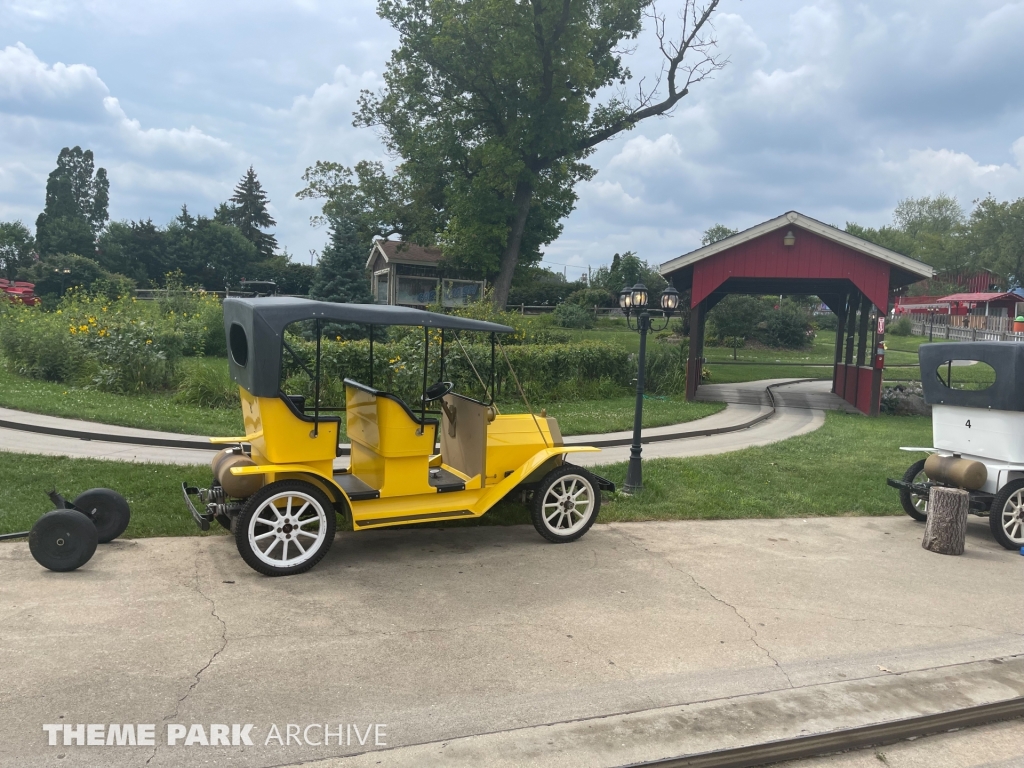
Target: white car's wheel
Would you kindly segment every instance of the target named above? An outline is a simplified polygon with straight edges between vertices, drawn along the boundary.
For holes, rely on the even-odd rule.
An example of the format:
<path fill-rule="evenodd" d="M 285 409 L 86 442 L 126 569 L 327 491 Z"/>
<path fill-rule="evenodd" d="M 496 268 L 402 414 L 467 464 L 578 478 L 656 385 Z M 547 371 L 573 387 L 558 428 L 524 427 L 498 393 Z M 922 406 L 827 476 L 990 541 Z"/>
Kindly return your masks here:
<path fill-rule="evenodd" d="M 558 543 L 574 541 L 582 536 L 595 523 L 601 504 L 601 496 L 597 483 L 591 474 L 576 466 L 565 464 L 549 473 L 541 480 L 533 496 L 531 514 L 532 522 L 539 533 L 550 541 Z"/>
<path fill-rule="evenodd" d="M 326 553 L 333 542 L 336 529 L 335 508 L 323 492 L 311 483 L 297 480 L 286 480 L 269 484 L 248 499 L 235 525 L 236 546 L 246 563 L 259 572 L 271 576 L 297 574 L 312 568 Z"/>
<path fill-rule="evenodd" d="M 994 537 L 999 544 L 1008 549 L 1015 550 L 1024 547 L 1024 479 L 1018 479 L 1010 482 L 1001 488 L 994 498 L 989 514 L 990 527 Z"/>

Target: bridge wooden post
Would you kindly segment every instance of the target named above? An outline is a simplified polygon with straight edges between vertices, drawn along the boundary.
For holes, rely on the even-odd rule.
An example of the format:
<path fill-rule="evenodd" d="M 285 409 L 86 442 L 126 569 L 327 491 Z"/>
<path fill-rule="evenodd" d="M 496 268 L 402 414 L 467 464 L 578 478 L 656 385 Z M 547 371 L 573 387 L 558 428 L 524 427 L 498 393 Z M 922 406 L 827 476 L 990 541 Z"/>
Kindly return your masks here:
<path fill-rule="evenodd" d="M 706 300 L 703 300 L 691 308 L 690 323 L 690 340 L 686 374 L 686 399 L 690 401 L 694 400 L 701 376 L 706 316 Z"/>

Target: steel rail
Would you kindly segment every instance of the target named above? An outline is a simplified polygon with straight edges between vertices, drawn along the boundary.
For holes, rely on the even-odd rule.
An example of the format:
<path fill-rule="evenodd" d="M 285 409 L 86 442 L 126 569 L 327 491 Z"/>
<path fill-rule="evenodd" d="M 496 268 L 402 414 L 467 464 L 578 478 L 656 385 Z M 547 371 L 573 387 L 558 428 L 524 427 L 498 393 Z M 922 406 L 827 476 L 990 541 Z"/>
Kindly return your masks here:
<path fill-rule="evenodd" d="M 622 768 L 636 768 L 652 766 L 659 768 L 747 768 L 888 744 L 922 736 L 934 735 L 953 730 L 1024 717 L 1024 696 L 999 702 L 974 706 L 950 711 L 822 733 L 772 741 L 765 743 L 639 763 L 632 763 Z"/>

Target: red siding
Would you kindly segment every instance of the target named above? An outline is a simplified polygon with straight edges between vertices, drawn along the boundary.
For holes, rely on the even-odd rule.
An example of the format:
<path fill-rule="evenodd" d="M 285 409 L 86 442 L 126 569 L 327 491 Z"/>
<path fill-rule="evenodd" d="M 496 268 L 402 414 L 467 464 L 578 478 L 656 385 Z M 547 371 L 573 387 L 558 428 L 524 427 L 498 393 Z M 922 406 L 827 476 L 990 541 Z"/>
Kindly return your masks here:
<path fill-rule="evenodd" d="M 858 381 L 856 402 L 850 403 L 863 413 L 870 414 L 873 396 L 873 369 L 869 367 L 862 367 L 857 370 Z"/>
<path fill-rule="evenodd" d="M 887 309 L 890 265 L 795 226 L 790 228 L 796 236 L 796 243 L 789 247 L 782 244 L 786 229 L 777 230 L 697 262 L 694 266 L 691 306 L 695 306 L 731 277 L 796 278 L 843 278 L 851 280 L 878 308 Z"/>

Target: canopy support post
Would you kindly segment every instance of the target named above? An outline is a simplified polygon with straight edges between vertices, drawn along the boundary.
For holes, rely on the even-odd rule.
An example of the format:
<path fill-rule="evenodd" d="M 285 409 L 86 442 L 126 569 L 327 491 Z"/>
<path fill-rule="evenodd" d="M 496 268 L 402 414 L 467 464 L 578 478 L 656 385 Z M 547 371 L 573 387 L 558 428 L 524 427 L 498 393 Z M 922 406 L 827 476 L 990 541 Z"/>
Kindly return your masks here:
<path fill-rule="evenodd" d="M 426 398 L 426 394 L 428 375 L 429 353 L 429 327 L 424 326 L 424 356 L 423 379 L 423 386 L 421 396 L 421 425 L 418 434 L 423 434 L 425 430 Z"/>
<path fill-rule="evenodd" d="M 321 323 L 320 318 L 315 319 L 316 333 L 316 355 L 314 385 L 314 425 L 313 436 L 318 438 L 319 416 L 320 386 L 321 370 Z"/>
<path fill-rule="evenodd" d="M 491 359 L 490 382 L 490 398 L 492 404 L 495 400 L 495 338 L 496 340 L 495 333 L 492 331 L 490 335 L 491 345 Z"/>
<path fill-rule="evenodd" d="M 440 370 L 439 381 L 444 381 L 444 367 L 445 363 L 444 354 L 444 345 L 445 343 L 444 328 L 440 328 Z"/>
<path fill-rule="evenodd" d="M 369 327 L 370 336 L 369 334 L 369 385 L 371 389 L 373 388 L 374 376 L 374 338 L 375 326 L 371 325 Z"/>

